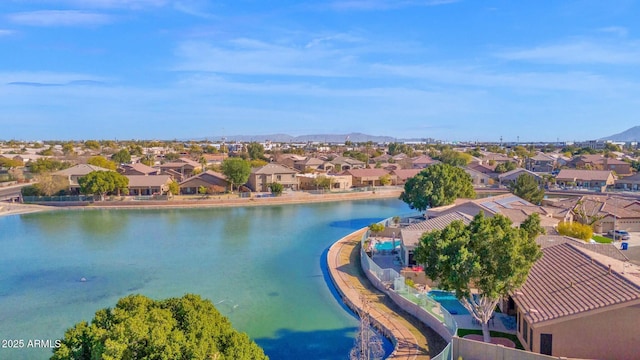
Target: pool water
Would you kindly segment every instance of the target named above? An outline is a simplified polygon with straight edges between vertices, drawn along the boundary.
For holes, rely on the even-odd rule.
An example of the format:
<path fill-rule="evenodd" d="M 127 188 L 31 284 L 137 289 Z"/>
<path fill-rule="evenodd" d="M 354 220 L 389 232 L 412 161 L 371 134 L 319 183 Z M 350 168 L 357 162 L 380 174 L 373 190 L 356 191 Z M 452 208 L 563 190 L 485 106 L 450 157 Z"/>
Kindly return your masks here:
<path fill-rule="evenodd" d="M 379 242 L 375 244 L 375 247 L 376 251 L 390 251 L 394 249 L 394 245 L 393 242 L 389 241 L 384 241 L 386 242 Z M 399 241 L 396 242 L 396 247 L 400 245 L 399 242 Z"/>
<path fill-rule="evenodd" d="M 428 296 L 440 303 L 450 314 L 454 315 L 458 315 L 469 314 L 469 313 L 455 296 L 453 293 L 445 291 L 439 290 L 432 290 L 428 292 Z"/>

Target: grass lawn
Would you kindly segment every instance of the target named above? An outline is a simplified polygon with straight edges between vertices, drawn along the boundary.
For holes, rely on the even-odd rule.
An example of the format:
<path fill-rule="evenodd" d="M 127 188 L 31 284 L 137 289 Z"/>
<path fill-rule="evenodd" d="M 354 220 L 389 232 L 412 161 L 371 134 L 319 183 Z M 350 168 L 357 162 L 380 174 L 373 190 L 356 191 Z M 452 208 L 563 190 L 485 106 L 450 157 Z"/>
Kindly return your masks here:
<path fill-rule="evenodd" d="M 602 236 L 598 235 L 594 235 L 592 236 L 593 240 L 594 240 L 599 243 L 611 243 L 612 241 L 612 239 Z"/>
<path fill-rule="evenodd" d="M 498 337 L 507 338 L 511 340 L 515 343 L 517 349 L 524 350 L 524 348 L 520 342 L 515 334 L 511 334 L 495 331 L 490 331 L 490 337 Z M 469 334 L 475 334 L 482 335 L 482 330 L 470 329 L 458 329 L 457 333 L 458 337 L 463 337 Z"/>

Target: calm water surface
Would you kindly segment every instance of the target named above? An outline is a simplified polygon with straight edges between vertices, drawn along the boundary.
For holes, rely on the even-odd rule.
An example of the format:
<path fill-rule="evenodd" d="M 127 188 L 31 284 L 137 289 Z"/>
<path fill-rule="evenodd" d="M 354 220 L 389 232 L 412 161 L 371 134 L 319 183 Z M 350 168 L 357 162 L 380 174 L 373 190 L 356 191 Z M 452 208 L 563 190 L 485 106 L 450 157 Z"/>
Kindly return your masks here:
<path fill-rule="evenodd" d="M 81 320 L 90 320 L 97 309 L 114 306 L 118 299 L 131 293 L 140 293 L 153 298 L 179 297 L 186 293 L 195 293 L 211 300 L 224 315 L 228 316 L 236 328 L 247 333 L 261 345 L 272 359 L 345 359 L 352 345 L 357 321 L 334 297 L 325 279 L 321 265 L 322 254 L 335 240 L 374 221 L 411 211 L 399 200 L 367 200 L 362 201 L 301 205 L 213 209 L 117 210 L 59 211 L 0 218 L 0 339 L 55 339 L 61 337 L 66 329 Z M 28 349 L 16 350 L 0 348 L 0 359 L 18 359 L 47 358 L 52 352 L 48 349 Z"/>

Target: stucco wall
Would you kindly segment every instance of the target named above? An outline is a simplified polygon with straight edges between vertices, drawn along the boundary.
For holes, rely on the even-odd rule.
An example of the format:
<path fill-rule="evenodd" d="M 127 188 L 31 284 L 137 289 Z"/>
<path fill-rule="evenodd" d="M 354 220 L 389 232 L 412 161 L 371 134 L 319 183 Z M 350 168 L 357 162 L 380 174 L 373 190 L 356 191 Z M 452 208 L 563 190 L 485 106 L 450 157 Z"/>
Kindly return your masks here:
<path fill-rule="evenodd" d="M 640 304 L 629 307 L 604 312 L 590 316 L 586 316 L 552 325 L 543 327 L 535 327 L 533 333 L 533 352 L 539 352 L 540 340 L 540 333 L 553 334 L 553 356 L 559 356 L 598 359 L 606 360 L 611 359 L 637 359 L 640 355 L 639 331 L 640 319 Z"/>

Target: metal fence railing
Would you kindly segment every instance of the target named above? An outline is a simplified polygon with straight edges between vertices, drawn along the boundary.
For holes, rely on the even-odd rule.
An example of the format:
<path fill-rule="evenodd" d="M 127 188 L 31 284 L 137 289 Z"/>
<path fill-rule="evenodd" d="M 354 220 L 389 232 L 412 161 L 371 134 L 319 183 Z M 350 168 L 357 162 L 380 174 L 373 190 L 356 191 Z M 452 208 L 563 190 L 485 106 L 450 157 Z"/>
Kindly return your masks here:
<path fill-rule="evenodd" d="M 369 241 L 370 231 L 366 231 L 361 238 L 361 253 L 363 270 L 371 273 L 382 283 L 390 285 L 388 288 L 405 299 L 417 305 L 424 311 L 444 325 L 453 337 L 457 332 L 457 324 L 454 318 L 441 304 L 430 297 L 427 294 L 407 285 L 403 276 L 394 269 L 383 269 L 370 258 L 366 252 L 366 247 L 365 242 Z M 442 352 L 432 359 L 450 359 L 452 350 L 450 343 Z M 385 224 L 389 224 L 390 219 L 385 219 L 379 223 Z"/>
<path fill-rule="evenodd" d="M 64 196 L 23 196 L 23 203 L 47 202 L 90 202 L 94 200 L 94 197 L 89 195 L 68 195 Z"/>

